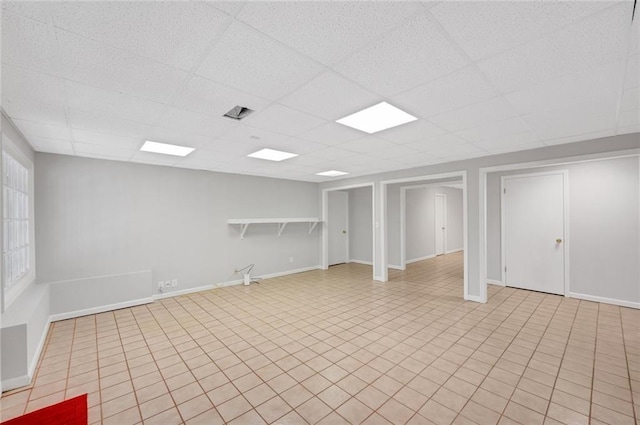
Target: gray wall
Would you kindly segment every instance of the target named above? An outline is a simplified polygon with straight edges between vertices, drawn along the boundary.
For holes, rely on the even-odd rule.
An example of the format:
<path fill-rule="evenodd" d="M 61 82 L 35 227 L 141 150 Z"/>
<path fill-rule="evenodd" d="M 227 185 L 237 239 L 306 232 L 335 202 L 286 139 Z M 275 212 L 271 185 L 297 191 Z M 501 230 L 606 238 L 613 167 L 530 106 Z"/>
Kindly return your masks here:
<path fill-rule="evenodd" d="M 552 170 L 569 170 L 569 212 L 570 290 L 574 293 L 636 302 L 640 302 L 640 274 L 639 270 L 640 246 L 639 204 L 640 188 L 639 157 L 624 158 L 587 162 L 560 166 L 521 170 L 507 173 L 489 173 L 487 184 L 487 241 L 488 247 L 487 266 L 489 279 L 501 281 L 501 254 L 500 179 L 502 175 L 522 174 Z"/>
<path fill-rule="evenodd" d="M 247 176 L 38 153 L 36 159 L 36 250 L 38 258 L 38 282 L 50 282 L 151 270 L 156 293 L 158 281 L 178 279 L 180 285 L 174 290 L 183 290 L 242 278 L 233 274 L 234 269 L 255 262 L 254 276 L 317 266 L 319 262 L 318 229 L 309 236 L 307 223 L 288 224 L 281 237 L 277 237 L 277 224 L 251 225 L 242 240 L 237 225 L 227 225 L 228 218 L 319 217 L 318 184 Z"/>
<path fill-rule="evenodd" d="M 372 207 L 372 199 L 373 193 L 371 187 L 363 187 L 348 190 L 349 196 L 349 252 L 350 260 L 358 262 L 371 263 L 373 252 Z"/>
<path fill-rule="evenodd" d="M 435 255 L 435 238 L 434 227 L 435 213 L 433 196 L 435 192 L 429 188 L 414 188 L 406 190 L 405 197 L 405 249 L 406 261 L 410 261 L 425 258 L 425 257 Z"/>

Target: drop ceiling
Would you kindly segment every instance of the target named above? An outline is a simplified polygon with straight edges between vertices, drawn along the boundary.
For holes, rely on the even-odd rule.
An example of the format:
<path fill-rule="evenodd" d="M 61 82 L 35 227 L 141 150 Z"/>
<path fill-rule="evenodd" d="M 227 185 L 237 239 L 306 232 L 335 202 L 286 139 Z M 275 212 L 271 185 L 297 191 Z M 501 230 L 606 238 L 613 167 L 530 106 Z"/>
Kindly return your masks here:
<path fill-rule="evenodd" d="M 639 131 L 640 58 L 638 16 L 632 25 L 633 0 L 577 2 L 61 2 L 2 2 L 2 108 L 37 151 L 96 158 L 319 182 L 333 179 L 315 174 L 329 169 L 349 172 L 349 177 L 510 152 Z M 337 119 L 385 101 L 419 118 L 415 121 L 371 135 L 336 123 Z M 145 140 L 195 147 L 195 151 L 183 159 L 139 151 Z M 298 157 L 275 163 L 245 156 L 264 147 L 294 153 Z M 239 122 L 221 116 L 238 104 L 256 111 Z"/>

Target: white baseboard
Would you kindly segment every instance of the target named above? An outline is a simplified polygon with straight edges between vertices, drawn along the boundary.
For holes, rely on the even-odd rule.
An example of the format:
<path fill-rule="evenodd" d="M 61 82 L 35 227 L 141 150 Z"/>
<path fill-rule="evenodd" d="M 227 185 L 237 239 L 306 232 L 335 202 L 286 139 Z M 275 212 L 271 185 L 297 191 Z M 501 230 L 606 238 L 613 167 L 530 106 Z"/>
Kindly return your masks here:
<path fill-rule="evenodd" d="M 2 391 L 8 391 L 22 387 L 30 385 L 32 380 L 33 375 L 23 375 L 23 376 L 7 379 L 2 381 Z"/>
<path fill-rule="evenodd" d="M 389 264 L 387 267 L 391 269 L 402 270 L 406 270 L 406 268 L 404 267 L 402 267 L 398 265 L 393 265 Z"/>
<path fill-rule="evenodd" d="M 498 286 L 502 286 L 502 287 L 506 286 L 502 281 L 496 280 L 488 279 L 485 281 L 489 284 Z"/>
<path fill-rule="evenodd" d="M 165 299 L 168 298 L 198 292 L 205 291 L 217 288 L 220 286 L 213 284 L 209 284 L 211 285 L 206 285 L 197 287 L 180 290 L 165 292 L 153 295 L 153 300 Z M 237 281 L 241 283 L 241 280 Z"/>
<path fill-rule="evenodd" d="M 406 260 L 406 264 L 409 264 L 425 260 L 433 258 L 437 257 L 436 256 L 435 254 L 431 255 L 430 255 L 422 257 L 409 260 Z"/>
<path fill-rule="evenodd" d="M 465 298 L 465 300 L 481 303 L 485 303 L 479 296 L 467 295 Z"/>
<path fill-rule="evenodd" d="M 567 297 L 608 304 L 618 305 L 619 306 L 640 309 L 640 302 L 635 302 L 615 299 L 578 293 L 570 292 L 567 295 Z"/>
<path fill-rule="evenodd" d="M 458 252 L 463 251 L 463 248 L 460 248 L 451 250 L 445 252 L 445 254 L 449 254 Z"/>
<path fill-rule="evenodd" d="M 372 266 L 373 264 L 373 263 L 369 261 L 365 261 L 354 259 L 352 259 L 347 262 L 352 263 L 354 263 L 366 265 Z"/>
<path fill-rule="evenodd" d="M 94 314 L 140 305 L 145 304 L 152 303 L 154 299 L 153 297 L 148 297 L 124 302 L 101 306 L 75 311 L 56 314 L 50 316 L 50 321 L 52 322 Z"/>
<path fill-rule="evenodd" d="M 1 382 L 2 391 L 8 391 L 25 386 L 30 385 L 35 374 L 36 368 L 45 345 L 52 319 L 49 318 L 46 324 L 39 342 L 27 370 L 27 374 L 17 377 L 5 380 Z"/>
<path fill-rule="evenodd" d="M 374 281 L 385 282 L 385 281 L 382 276 L 376 276 L 374 275 L 373 279 Z"/>

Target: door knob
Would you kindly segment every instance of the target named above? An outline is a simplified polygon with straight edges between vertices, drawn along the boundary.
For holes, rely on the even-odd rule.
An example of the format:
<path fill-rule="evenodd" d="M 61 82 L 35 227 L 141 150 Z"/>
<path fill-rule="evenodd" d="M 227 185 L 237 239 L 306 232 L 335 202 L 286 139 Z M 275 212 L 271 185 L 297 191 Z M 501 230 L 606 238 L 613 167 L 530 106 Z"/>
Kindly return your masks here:
<path fill-rule="evenodd" d="M 348 232 L 345 230 L 343 230 L 342 233 L 345 234 Z"/>
<path fill-rule="evenodd" d="M 556 243 L 562 243 L 562 239 L 558 238 L 557 240 L 556 238 Z"/>

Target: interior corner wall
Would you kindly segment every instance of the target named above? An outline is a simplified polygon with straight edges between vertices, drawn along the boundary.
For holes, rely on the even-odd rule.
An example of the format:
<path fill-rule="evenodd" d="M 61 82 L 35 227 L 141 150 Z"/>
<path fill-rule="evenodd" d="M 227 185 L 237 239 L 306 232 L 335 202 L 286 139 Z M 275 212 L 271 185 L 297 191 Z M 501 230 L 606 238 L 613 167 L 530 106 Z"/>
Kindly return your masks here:
<path fill-rule="evenodd" d="M 501 281 L 502 260 L 501 251 L 500 182 L 503 175 L 523 174 L 566 169 L 569 175 L 569 255 L 570 293 L 640 304 L 640 273 L 638 260 L 640 256 L 640 169 L 638 156 L 622 158 L 599 160 L 565 165 L 504 172 L 488 173 L 487 180 L 487 269 L 489 279 Z"/>
<path fill-rule="evenodd" d="M 36 250 L 38 258 L 37 273 L 39 282 L 58 282 L 152 270 L 153 293 L 158 293 L 157 282 L 178 279 L 178 287 L 170 289 L 182 291 L 241 279 L 233 270 L 254 263 L 253 276 L 317 267 L 319 263 L 319 232 L 318 227 L 309 235 L 307 223 L 290 223 L 279 238 L 276 224 L 253 224 L 241 240 L 238 225 L 227 225 L 229 218 L 294 218 L 319 216 L 318 184 L 312 183 L 139 164 L 38 153 L 36 157 Z"/>
<path fill-rule="evenodd" d="M 388 185 L 387 192 L 387 262 L 390 267 L 401 267 L 401 243 L 400 208 L 400 192 L 401 194 L 400 184 Z"/>
<path fill-rule="evenodd" d="M 373 233 L 372 226 L 373 214 L 372 199 L 373 193 L 371 187 L 348 189 L 349 197 L 349 260 L 357 262 L 372 263 L 373 259 Z"/>

